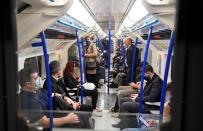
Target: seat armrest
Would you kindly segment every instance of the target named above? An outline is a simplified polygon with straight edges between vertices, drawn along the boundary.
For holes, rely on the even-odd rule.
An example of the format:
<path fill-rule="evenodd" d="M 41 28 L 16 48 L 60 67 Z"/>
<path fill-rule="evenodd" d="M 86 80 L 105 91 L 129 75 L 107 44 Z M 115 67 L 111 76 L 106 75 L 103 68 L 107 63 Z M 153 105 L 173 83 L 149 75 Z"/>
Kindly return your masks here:
<path fill-rule="evenodd" d="M 161 103 L 159 102 L 145 102 L 146 105 L 149 105 L 160 106 Z"/>
<path fill-rule="evenodd" d="M 150 113 L 153 114 L 157 115 L 160 114 L 160 110 L 150 110 Z"/>
<path fill-rule="evenodd" d="M 77 91 L 77 88 L 69 89 L 71 88 L 66 87 L 67 91 Z"/>

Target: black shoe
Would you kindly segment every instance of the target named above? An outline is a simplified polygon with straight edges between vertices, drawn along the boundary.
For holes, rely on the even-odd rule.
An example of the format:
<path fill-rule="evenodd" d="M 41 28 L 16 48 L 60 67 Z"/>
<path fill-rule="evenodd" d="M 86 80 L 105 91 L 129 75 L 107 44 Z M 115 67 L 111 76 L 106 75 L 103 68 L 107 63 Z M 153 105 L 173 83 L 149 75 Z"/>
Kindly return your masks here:
<path fill-rule="evenodd" d="M 117 84 L 116 84 L 112 82 L 109 86 L 109 88 L 117 88 Z"/>
<path fill-rule="evenodd" d="M 112 127 L 119 128 L 120 128 L 120 122 L 116 124 L 112 124 Z"/>

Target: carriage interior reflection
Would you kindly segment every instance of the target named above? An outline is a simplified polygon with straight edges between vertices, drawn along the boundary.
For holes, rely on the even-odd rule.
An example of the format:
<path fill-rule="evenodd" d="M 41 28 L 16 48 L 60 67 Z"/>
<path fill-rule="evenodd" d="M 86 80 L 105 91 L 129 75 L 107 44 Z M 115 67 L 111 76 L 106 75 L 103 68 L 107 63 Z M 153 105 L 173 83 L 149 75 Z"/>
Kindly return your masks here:
<path fill-rule="evenodd" d="M 47 130 L 56 131 L 71 130 L 87 130 L 110 131 L 120 130 L 127 131 L 141 131 L 148 130 L 153 131 L 166 130 L 170 128 L 171 116 L 171 101 L 172 95 L 171 90 L 173 81 L 172 80 L 174 61 L 174 52 L 173 54 L 175 28 L 176 4 L 176 0 L 69 0 L 17 0 L 17 43 L 18 77 L 17 102 L 17 118 L 21 126 L 22 130 L 36 131 Z"/>

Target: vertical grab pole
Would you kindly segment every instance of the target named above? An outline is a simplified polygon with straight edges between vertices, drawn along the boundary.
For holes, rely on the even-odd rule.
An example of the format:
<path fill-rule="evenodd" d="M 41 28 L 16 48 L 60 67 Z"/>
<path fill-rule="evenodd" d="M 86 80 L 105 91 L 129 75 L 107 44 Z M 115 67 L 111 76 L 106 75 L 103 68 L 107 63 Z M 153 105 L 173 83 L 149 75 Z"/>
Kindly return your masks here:
<path fill-rule="evenodd" d="M 104 52 L 103 42 L 102 44 L 100 38 L 99 41 L 102 51 L 104 60 L 104 64 L 106 67 L 106 60 Z"/>
<path fill-rule="evenodd" d="M 140 93 L 139 106 L 139 113 L 142 113 L 142 104 L 143 100 L 142 102 L 143 98 L 143 90 L 144 76 L 146 63 L 147 59 L 149 46 L 150 42 L 151 35 L 152 33 L 153 27 L 151 26 L 149 30 L 149 32 L 146 46 L 145 51 L 144 60 L 142 68 L 141 81 L 140 91 L 139 95 Z"/>
<path fill-rule="evenodd" d="M 160 114 L 163 114 L 164 105 L 166 92 L 166 88 L 168 76 L 169 67 L 172 54 L 174 39 L 174 32 L 172 31 L 170 39 L 170 42 L 168 52 L 166 63 L 165 71 L 164 74 L 164 78 L 162 86 L 161 101 L 160 110 Z"/>
<path fill-rule="evenodd" d="M 123 64 L 123 67 L 125 67 L 126 55 L 126 49 L 123 42 L 123 38 L 122 41 L 122 52 L 123 62 L 122 60 Z"/>
<path fill-rule="evenodd" d="M 98 46 L 101 51 L 102 49 L 99 37 L 98 38 Z"/>
<path fill-rule="evenodd" d="M 109 28 L 108 41 L 108 95 L 109 93 L 109 83 L 110 77 L 109 79 L 110 75 L 110 66 L 111 52 L 111 24 L 109 21 Z"/>
<path fill-rule="evenodd" d="M 96 47 L 98 47 L 98 39 L 96 39 Z"/>
<path fill-rule="evenodd" d="M 100 46 L 99 38 L 98 35 L 96 40 L 98 49 L 100 50 L 101 47 Z"/>
<path fill-rule="evenodd" d="M 80 80 L 81 88 L 80 92 L 81 98 L 81 104 L 83 104 L 83 89 L 82 85 L 83 83 L 82 70 L 82 64 L 81 55 L 80 46 L 80 42 L 78 34 L 78 30 L 76 30 L 76 34 L 78 47 L 79 60 L 80 64 Z"/>
<path fill-rule="evenodd" d="M 98 38 L 97 42 L 98 40 L 98 46 L 100 50 L 101 48 L 104 60 L 104 65 L 106 65 L 106 60 L 104 54 L 104 48 L 101 42 L 101 41 L 97 35 L 97 40 Z"/>
<path fill-rule="evenodd" d="M 136 61 L 138 60 L 134 59 L 138 56 L 136 56 L 136 52 L 137 54 L 136 49 L 138 41 L 138 36 L 135 41 L 134 49 L 133 56 L 132 64 L 131 69 L 132 67 L 131 72 L 131 82 L 133 82 L 134 76 L 134 68 L 135 64 L 134 66 L 135 62 Z"/>
<path fill-rule="evenodd" d="M 83 52 L 83 69 L 84 75 L 84 79 L 83 83 L 87 82 L 86 81 L 86 60 L 85 53 L 84 42 L 84 38 L 82 36 L 81 40 Z"/>
<path fill-rule="evenodd" d="M 45 61 L 46 73 L 46 77 L 48 81 L 47 80 L 48 84 L 48 95 L 49 101 L 50 117 L 50 131 L 52 131 L 53 125 L 53 114 L 52 110 L 53 112 L 52 98 L 52 94 L 51 81 L 50 72 L 49 65 L 49 61 L 47 51 L 45 36 L 44 32 L 42 32 L 41 31 L 40 36 L 42 40 L 42 44 L 44 56 Z"/>

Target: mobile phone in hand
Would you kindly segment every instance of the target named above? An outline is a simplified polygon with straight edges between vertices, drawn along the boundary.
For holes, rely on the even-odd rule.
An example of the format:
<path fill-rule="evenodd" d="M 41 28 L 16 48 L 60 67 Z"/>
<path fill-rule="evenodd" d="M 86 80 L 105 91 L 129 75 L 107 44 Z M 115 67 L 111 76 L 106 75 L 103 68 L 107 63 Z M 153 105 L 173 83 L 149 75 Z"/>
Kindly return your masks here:
<path fill-rule="evenodd" d="M 139 120 L 147 127 L 151 127 L 150 126 L 147 122 L 148 121 L 146 121 L 141 117 L 143 116 L 139 116 Z"/>

